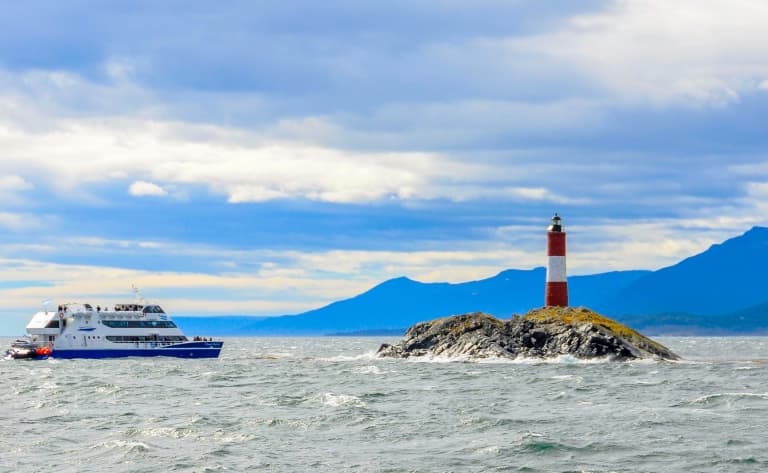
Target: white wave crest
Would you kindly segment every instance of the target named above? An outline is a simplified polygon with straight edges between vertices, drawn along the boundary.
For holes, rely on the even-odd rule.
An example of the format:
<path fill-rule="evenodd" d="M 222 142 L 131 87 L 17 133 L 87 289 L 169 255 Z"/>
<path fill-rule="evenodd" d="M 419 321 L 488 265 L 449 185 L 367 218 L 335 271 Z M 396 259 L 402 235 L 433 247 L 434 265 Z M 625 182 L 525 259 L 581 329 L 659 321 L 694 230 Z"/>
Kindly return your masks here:
<path fill-rule="evenodd" d="M 179 439 L 188 437 L 193 435 L 193 430 L 186 428 L 164 427 L 157 427 L 155 428 L 150 428 L 136 429 L 132 434 L 139 436 L 166 438 L 172 438 Z"/>
<path fill-rule="evenodd" d="M 295 358 L 295 354 L 290 352 L 264 352 L 260 353 L 255 353 L 250 356 L 250 358 L 258 359 L 273 360 L 277 360 Z"/>
<path fill-rule="evenodd" d="M 325 357 L 317 358 L 318 361 L 331 362 L 344 362 L 355 361 L 376 360 L 381 359 L 376 356 L 376 351 L 371 351 L 362 354 L 356 355 L 341 355 L 329 357 Z"/>
<path fill-rule="evenodd" d="M 353 371 L 360 374 L 369 374 L 380 375 L 390 372 L 386 370 L 383 370 L 379 367 L 375 365 L 369 365 L 356 368 Z"/>
<path fill-rule="evenodd" d="M 99 443 L 89 447 L 94 450 L 99 450 L 103 449 L 110 450 L 119 450 L 128 453 L 135 453 L 146 452 L 150 450 L 150 446 L 145 443 L 137 441 L 113 440 Z"/>
<path fill-rule="evenodd" d="M 411 357 L 406 359 L 407 362 L 418 363 L 467 363 L 490 364 L 507 364 L 528 365 L 551 364 L 564 364 L 585 365 L 611 363 L 617 362 L 610 357 L 584 358 L 578 358 L 571 355 L 561 355 L 554 357 L 542 358 L 524 357 L 510 358 L 501 356 L 477 357 L 471 357 L 466 355 L 450 356 L 436 355 L 423 355 L 425 356 Z M 624 363 L 643 364 L 654 364 L 660 361 L 653 359 L 640 359 L 638 360 L 629 360 Z"/>
<path fill-rule="evenodd" d="M 732 400 L 749 399 L 768 400 L 768 393 L 728 392 L 724 393 L 716 393 L 702 396 L 688 402 L 693 405 L 700 404 L 705 405 L 722 401 L 726 402 Z"/>
<path fill-rule="evenodd" d="M 494 445 L 490 445 L 492 446 L 488 446 L 480 448 L 474 451 L 478 454 L 491 455 L 499 455 L 501 451 L 501 447 Z"/>
<path fill-rule="evenodd" d="M 359 397 L 352 395 L 329 393 L 324 393 L 311 399 L 326 406 L 335 407 L 349 406 L 356 407 L 362 407 L 366 405 Z"/>

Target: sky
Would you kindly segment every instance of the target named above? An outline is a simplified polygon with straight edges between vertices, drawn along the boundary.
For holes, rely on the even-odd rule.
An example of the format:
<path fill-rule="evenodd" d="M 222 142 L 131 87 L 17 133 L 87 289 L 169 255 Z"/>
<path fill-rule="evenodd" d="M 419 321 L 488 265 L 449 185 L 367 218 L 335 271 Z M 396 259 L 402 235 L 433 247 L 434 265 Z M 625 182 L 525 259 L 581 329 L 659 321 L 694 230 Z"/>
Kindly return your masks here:
<path fill-rule="evenodd" d="M 4 5 L 0 29 L 0 332 L 17 334 L 44 300 L 103 303 L 132 299 L 131 284 L 173 313 L 275 315 L 297 313 L 361 293 L 383 280 L 404 275 L 420 281 L 458 282 L 489 277 L 507 268 L 525 269 L 545 265 L 545 230 L 554 211 L 562 215 L 568 237 L 570 274 L 665 267 L 757 225 L 768 225 L 768 3 L 763 0 L 583 0 L 422 0 L 362 2 L 356 0 L 103 2 L 32 0 Z"/>

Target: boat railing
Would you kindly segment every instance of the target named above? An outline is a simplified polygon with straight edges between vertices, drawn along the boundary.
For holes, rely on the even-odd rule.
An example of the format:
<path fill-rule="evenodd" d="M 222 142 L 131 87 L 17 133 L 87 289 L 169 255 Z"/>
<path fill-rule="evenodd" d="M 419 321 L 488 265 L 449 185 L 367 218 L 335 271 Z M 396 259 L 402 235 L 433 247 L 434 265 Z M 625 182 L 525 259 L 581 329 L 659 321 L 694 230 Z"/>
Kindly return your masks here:
<path fill-rule="evenodd" d="M 133 345 L 137 347 L 147 347 L 166 346 L 179 344 L 187 342 L 185 341 L 161 341 L 156 341 L 111 341 L 110 343 L 122 344 L 127 345 Z"/>
<path fill-rule="evenodd" d="M 214 342 L 213 337 L 205 340 L 197 340 L 175 341 L 144 341 L 140 342 L 134 341 L 112 341 L 111 343 L 121 344 L 126 345 L 131 345 L 137 348 L 151 348 L 183 344 L 196 341 Z"/>

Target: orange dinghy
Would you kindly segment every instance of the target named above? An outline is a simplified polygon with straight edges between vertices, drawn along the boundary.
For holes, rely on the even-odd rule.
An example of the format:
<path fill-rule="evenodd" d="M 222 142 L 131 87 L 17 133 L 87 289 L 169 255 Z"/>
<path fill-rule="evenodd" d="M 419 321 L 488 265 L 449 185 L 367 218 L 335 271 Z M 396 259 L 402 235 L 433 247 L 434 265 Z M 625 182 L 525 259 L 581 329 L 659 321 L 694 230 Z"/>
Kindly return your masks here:
<path fill-rule="evenodd" d="M 44 357 L 50 356 L 52 352 L 51 348 L 47 346 L 43 346 L 36 349 L 36 354 L 41 357 L 46 356 Z"/>

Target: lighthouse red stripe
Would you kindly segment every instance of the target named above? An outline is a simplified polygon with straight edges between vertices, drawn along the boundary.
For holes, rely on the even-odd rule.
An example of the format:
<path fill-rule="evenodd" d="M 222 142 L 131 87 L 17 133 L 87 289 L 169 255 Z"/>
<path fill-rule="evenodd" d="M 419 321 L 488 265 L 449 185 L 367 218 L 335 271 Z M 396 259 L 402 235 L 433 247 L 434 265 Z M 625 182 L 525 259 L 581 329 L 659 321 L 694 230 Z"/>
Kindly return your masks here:
<path fill-rule="evenodd" d="M 548 256 L 566 256 L 566 234 L 563 232 L 548 232 Z"/>
<path fill-rule="evenodd" d="M 548 306 L 559 306 L 564 307 L 568 306 L 568 295 L 567 282 L 549 282 L 546 284 L 545 305 Z"/>

